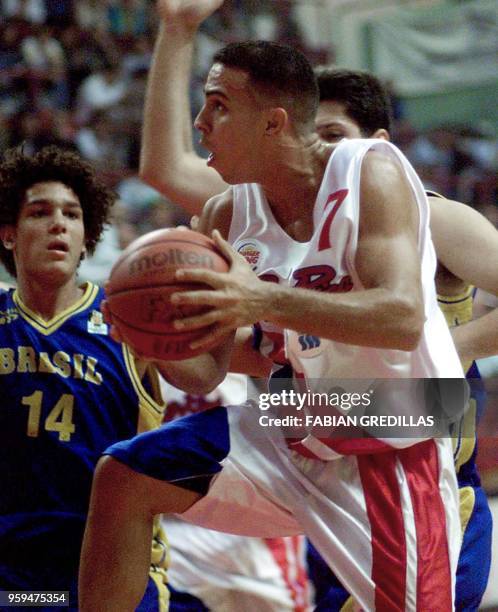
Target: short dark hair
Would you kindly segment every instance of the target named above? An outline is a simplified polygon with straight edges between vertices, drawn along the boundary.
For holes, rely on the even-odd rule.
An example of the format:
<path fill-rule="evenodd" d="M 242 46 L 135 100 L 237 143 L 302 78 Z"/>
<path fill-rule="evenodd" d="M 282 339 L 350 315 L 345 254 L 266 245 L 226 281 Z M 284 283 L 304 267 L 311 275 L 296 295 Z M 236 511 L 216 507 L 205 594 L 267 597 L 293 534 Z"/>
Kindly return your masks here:
<path fill-rule="evenodd" d="M 33 155 L 26 155 L 21 148 L 7 150 L 0 165 L 0 226 L 16 225 L 27 190 L 36 183 L 51 181 L 60 182 L 72 189 L 79 199 L 83 212 L 83 220 L 85 232 L 85 245 L 88 253 L 92 255 L 100 238 L 105 225 L 108 221 L 111 208 L 115 200 L 115 195 L 97 176 L 93 167 L 74 152 L 49 145 Z M 11 275 L 16 276 L 16 270 L 12 251 L 6 249 L 0 241 L 0 260 Z"/>
<path fill-rule="evenodd" d="M 381 129 L 391 130 L 392 114 L 392 109 L 389 97 L 386 89 L 378 78 L 368 72 L 324 67 L 317 67 L 315 71 L 319 89 L 320 101 L 333 101 L 342 103 L 345 108 L 346 114 L 358 124 L 363 136 L 367 137 L 372 135 L 376 130 Z"/>
<path fill-rule="evenodd" d="M 304 54 L 292 47 L 267 41 L 247 41 L 229 44 L 216 53 L 213 59 L 213 63 L 220 63 L 229 68 L 239 69 L 248 73 L 251 81 L 260 92 L 273 99 L 288 111 L 298 130 L 305 128 L 312 129 L 319 102 L 317 82 L 312 68 Z"/>

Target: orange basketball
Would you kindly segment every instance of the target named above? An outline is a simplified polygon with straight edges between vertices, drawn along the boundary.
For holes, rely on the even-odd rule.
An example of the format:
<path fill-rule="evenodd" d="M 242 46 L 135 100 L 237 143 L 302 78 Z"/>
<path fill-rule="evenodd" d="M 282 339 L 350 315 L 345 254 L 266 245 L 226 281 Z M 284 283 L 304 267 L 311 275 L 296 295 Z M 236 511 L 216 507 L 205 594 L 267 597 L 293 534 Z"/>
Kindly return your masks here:
<path fill-rule="evenodd" d="M 175 278 L 176 270 L 184 268 L 204 268 L 219 272 L 227 272 L 229 265 L 210 238 L 188 229 L 173 228 L 150 232 L 131 243 L 121 255 L 113 267 L 106 290 L 107 300 L 113 321 L 125 341 L 139 354 L 159 360 L 180 360 L 192 357 L 201 352 L 189 349 L 189 343 L 203 336 L 210 327 L 189 331 L 177 331 L 172 324 L 173 320 L 209 311 L 210 306 L 175 306 L 170 303 L 170 295 L 175 292 L 206 288 L 206 285 L 195 283 L 179 283 Z"/>

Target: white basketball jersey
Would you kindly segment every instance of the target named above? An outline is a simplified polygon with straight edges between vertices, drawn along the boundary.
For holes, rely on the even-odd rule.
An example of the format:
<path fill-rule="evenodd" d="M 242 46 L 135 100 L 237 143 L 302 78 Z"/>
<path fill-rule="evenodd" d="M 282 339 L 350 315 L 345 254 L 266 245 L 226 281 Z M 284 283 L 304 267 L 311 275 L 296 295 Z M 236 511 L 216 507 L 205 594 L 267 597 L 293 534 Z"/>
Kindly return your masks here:
<path fill-rule="evenodd" d="M 235 249 L 246 257 L 259 277 L 290 286 L 329 292 L 359 291 L 364 289 L 355 268 L 360 213 L 359 204 L 361 164 L 368 150 L 377 150 L 396 159 L 405 170 L 417 203 L 419 214 L 419 248 L 425 312 L 425 323 L 421 340 L 414 351 L 390 350 L 347 344 L 304 334 L 294 330 L 283 330 L 261 321 L 264 340 L 272 349 L 266 352 L 278 362 L 289 361 L 295 371 L 310 379 L 338 378 L 347 379 L 462 377 L 463 373 L 445 320 L 437 305 L 434 281 L 436 258 L 430 235 L 428 202 L 422 185 L 411 165 L 396 147 L 383 140 L 344 140 L 335 149 L 327 165 L 313 211 L 313 235 L 308 243 L 295 242 L 276 222 L 261 186 L 255 183 L 233 186 L 234 205 L 229 240 Z"/>

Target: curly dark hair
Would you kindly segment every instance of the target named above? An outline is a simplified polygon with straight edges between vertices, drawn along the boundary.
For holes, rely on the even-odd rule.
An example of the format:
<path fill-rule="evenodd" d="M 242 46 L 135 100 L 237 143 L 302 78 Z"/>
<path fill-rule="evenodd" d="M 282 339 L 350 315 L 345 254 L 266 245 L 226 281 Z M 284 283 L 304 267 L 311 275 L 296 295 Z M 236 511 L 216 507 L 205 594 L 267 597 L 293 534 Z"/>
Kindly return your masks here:
<path fill-rule="evenodd" d="M 48 146 L 33 155 L 27 155 L 19 148 L 9 149 L 0 165 L 0 226 L 16 225 L 27 190 L 36 183 L 51 181 L 60 182 L 72 189 L 79 199 L 83 212 L 83 220 L 85 232 L 85 245 L 88 253 L 92 255 L 101 236 L 105 225 L 108 221 L 112 206 L 116 198 L 114 194 L 97 176 L 94 168 L 74 152 L 53 146 Z M 0 243 L 0 260 L 11 275 L 16 276 L 16 272 L 13 253 Z"/>

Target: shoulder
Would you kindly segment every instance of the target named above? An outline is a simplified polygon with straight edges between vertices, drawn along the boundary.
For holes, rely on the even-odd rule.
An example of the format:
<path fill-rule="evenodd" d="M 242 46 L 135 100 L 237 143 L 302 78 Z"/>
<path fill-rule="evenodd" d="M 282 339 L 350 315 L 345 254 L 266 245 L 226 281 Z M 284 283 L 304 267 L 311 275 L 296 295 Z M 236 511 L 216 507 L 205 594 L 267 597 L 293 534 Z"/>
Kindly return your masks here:
<path fill-rule="evenodd" d="M 401 162 L 401 153 L 397 154 L 397 150 L 390 147 L 385 147 L 383 142 L 382 145 L 374 148 L 368 148 L 365 153 L 362 163 L 361 172 L 362 182 L 367 186 L 374 186 L 380 188 L 392 187 L 392 184 L 396 184 L 401 180 L 405 181 L 406 175 Z"/>
<path fill-rule="evenodd" d="M 203 209 L 199 224 L 199 231 L 209 235 L 214 229 L 218 229 L 224 238 L 226 239 L 228 235 L 232 218 L 233 204 L 233 190 L 230 186 L 226 191 L 211 198 L 207 201 Z"/>

